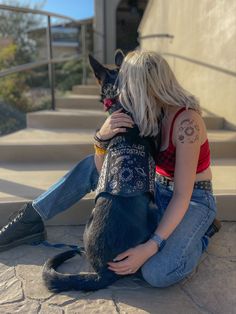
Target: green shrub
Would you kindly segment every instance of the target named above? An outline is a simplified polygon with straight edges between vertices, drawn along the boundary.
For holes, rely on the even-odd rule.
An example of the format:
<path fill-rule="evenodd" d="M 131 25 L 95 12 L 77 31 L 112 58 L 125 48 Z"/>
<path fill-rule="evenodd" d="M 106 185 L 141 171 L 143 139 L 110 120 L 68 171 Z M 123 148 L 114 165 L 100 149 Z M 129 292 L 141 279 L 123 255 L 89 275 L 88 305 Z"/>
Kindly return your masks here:
<path fill-rule="evenodd" d="M 82 78 L 82 65 L 81 61 L 76 60 L 70 61 L 64 63 L 56 64 L 55 65 L 55 80 L 56 88 L 63 91 L 69 90 L 73 87 L 72 86 L 77 84 L 81 84 Z"/>
<path fill-rule="evenodd" d="M 22 111 L 27 111 L 29 104 L 27 99 L 24 95 L 24 91 L 28 90 L 27 89 L 26 80 L 26 75 L 23 73 L 18 73 L 9 75 L 0 79 L 0 97 L 4 102 L 14 106 Z M 8 68 L 14 65 L 15 55 L 17 50 L 15 44 L 9 44 L 9 45 L 1 49 L 0 54 L 0 70 Z"/>
<path fill-rule="evenodd" d="M 36 68 L 27 73 L 26 84 L 31 88 L 39 88 L 37 87 L 44 88 L 49 88 L 48 68 L 48 67 L 47 65 L 43 66 L 38 68 Z"/>
<path fill-rule="evenodd" d="M 55 88 L 64 92 L 65 91 L 71 90 L 74 85 L 82 84 L 83 69 L 83 65 L 81 60 L 73 60 L 65 62 L 54 64 L 55 81 Z M 46 65 L 37 69 L 32 70 L 28 75 L 26 81 L 27 85 L 31 88 L 35 88 L 39 87 L 44 88 L 49 88 L 48 69 Z M 87 65 L 87 74 L 91 71 Z"/>
<path fill-rule="evenodd" d="M 26 127 L 26 115 L 17 109 L 9 105 L 0 102 L 0 136 L 3 135 L 8 134 L 10 133 Z"/>
<path fill-rule="evenodd" d="M 72 60 L 64 63 L 56 64 L 55 67 L 55 78 L 56 86 L 59 90 L 66 91 L 71 90 L 74 85 L 78 85 L 82 84 L 83 72 L 83 64 L 81 60 Z M 87 75 L 91 71 L 89 66 L 87 64 Z"/>

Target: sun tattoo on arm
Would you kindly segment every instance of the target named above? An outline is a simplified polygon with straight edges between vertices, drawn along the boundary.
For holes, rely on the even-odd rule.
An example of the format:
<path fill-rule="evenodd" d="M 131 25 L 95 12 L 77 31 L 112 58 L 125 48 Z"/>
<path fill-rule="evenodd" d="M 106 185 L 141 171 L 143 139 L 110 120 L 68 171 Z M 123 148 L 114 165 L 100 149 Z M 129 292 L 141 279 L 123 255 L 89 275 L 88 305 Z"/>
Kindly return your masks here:
<path fill-rule="evenodd" d="M 180 143 L 190 143 L 190 144 L 194 143 L 199 140 L 199 134 L 200 130 L 199 126 L 195 120 L 191 119 L 187 118 L 189 119 L 185 119 L 180 122 L 180 125 L 178 129 L 177 139 L 178 139 Z"/>

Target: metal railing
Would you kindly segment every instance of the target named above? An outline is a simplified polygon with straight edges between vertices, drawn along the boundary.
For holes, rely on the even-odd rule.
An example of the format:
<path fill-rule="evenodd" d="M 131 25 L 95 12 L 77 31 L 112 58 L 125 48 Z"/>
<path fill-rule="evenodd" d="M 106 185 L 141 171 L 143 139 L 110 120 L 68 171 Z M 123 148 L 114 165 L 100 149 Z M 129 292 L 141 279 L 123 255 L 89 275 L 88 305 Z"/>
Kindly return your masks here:
<path fill-rule="evenodd" d="M 183 60 L 191 63 L 196 64 L 203 67 L 208 68 L 212 70 L 226 74 L 231 76 L 236 77 L 236 72 L 214 65 L 204 62 L 194 59 L 184 56 L 178 54 L 163 52 L 162 55 L 164 55 Z"/>
<path fill-rule="evenodd" d="M 0 10 L 5 10 L 14 12 L 35 14 L 42 15 L 47 17 L 46 35 L 47 41 L 47 58 L 39 61 L 20 65 L 12 67 L 8 69 L 0 71 L 0 77 L 4 77 L 10 74 L 16 73 L 29 70 L 40 67 L 44 65 L 48 65 L 48 71 L 49 81 L 51 92 L 52 110 L 55 110 L 55 77 L 54 64 L 57 63 L 64 62 L 77 59 L 82 60 L 83 64 L 82 68 L 83 73 L 82 76 L 83 84 L 85 83 L 87 78 L 86 59 L 87 52 L 86 47 L 86 22 L 80 22 L 70 17 L 45 11 L 34 9 L 25 8 L 6 5 L 0 4 Z M 53 50 L 52 39 L 51 26 L 52 28 L 51 19 L 52 17 L 67 20 L 81 26 L 81 53 L 79 53 L 69 57 L 55 58 L 53 56 Z"/>

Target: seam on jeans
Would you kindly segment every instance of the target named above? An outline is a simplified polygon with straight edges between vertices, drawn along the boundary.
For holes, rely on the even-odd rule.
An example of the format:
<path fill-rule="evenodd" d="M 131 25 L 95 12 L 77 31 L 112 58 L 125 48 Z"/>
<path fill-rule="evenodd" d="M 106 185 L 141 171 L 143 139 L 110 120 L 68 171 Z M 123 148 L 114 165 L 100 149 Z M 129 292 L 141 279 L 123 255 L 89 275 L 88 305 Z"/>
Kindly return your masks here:
<path fill-rule="evenodd" d="M 61 198 L 61 202 L 59 203 L 67 201 L 69 199 L 75 195 L 77 195 L 78 191 L 75 191 L 72 193 L 64 195 L 66 196 Z M 96 186 L 91 183 L 90 186 L 89 188 L 89 186 L 87 187 L 85 195 L 87 194 L 92 190 L 96 189 Z M 94 173 L 93 171 L 91 176 L 95 175 L 94 174 Z M 94 181 L 93 179 L 92 181 Z M 90 188 L 91 186 L 91 190 Z"/>
<path fill-rule="evenodd" d="M 217 209 L 216 198 L 212 193 L 207 193 L 206 191 L 208 201 L 209 203 L 209 209 L 215 212 L 216 213 L 217 213 Z"/>
<path fill-rule="evenodd" d="M 60 198 L 60 202 L 56 205 L 61 205 L 59 204 L 66 202 L 71 198 L 73 198 L 76 194 L 77 196 L 77 191 L 75 191 L 69 194 L 64 195 L 66 196 Z M 33 205 L 34 207 L 37 211 L 44 219 L 45 220 L 49 219 L 48 218 L 48 216 L 43 213 L 45 212 L 41 211 L 40 206 L 39 206 L 33 202 Z M 38 198 L 37 197 L 37 202 L 38 202 L 42 201 L 44 197 L 40 198 L 42 199 Z M 89 188 L 87 192 L 88 194 L 89 190 Z M 38 212 L 39 210 L 40 212 L 40 213 Z"/>
<path fill-rule="evenodd" d="M 78 193 L 78 190 L 77 190 L 73 192 L 69 192 L 71 193 L 65 195 L 64 197 L 60 197 L 61 201 L 60 203 L 63 202 L 67 201 L 69 199 L 75 195 L 79 194 Z M 89 187 L 88 189 L 87 187 L 85 195 L 86 193 L 87 195 L 90 191 Z"/>
<path fill-rule="evenodd" d="M 158 187 L 158 186 L 157 184 L 156 191 L 156 199 L 160 198 L 159 199 L 159 200 L 156 201 L 155 199 L 155 203 L 159 206 L 157 207 L 160 208 L 161 212 L 164 213 L 165 209 L 166 211 L 167 206 L 164 207 L 163 205 L 162 198 L 163 197 L 161 192 L 160 191 Z M 164 191 L 164 193 L 167 193 L 172 194 L 173 192 L 169 190 L 168 190 L 164 187 L 165 188 L 161 187 Z M 173 195 L 170 195 L 170 200 L 172 196 Z"/>
<path fill-rule="evenodd" d="M 79 194 L 78 193 L 78 190 L 73 190 L 75 191 L 65 194 L 64 198 L 63 196 L 59 198 L 61 199 L 61 202 L 59 203 L 67 201 L 69 199 L 75 195 Z M 86 191 L 85 195 L 89 193 L 91 191 L 90 186 L 91 188 L 91 183 L 89 188 L 89 186 L 87 186 L 85 190 L 86 190 Z M 63 194 L 63 188 L 62 191 L 61 190 L 60 194 Z"/>
<path fill-rule="evenodd" d="M 33 207 L 43 220 L 47 220 L 47 216 L 45 216 L 44 212 L 42 212 L 38 206 L 37 207 L 37 203 L 36 205 L 33 201 L 32 204 Z"/>
<path fill-rule="evenodd" d="M 176 273 L 178 276 L 182 276 L 183 275 L 180 269 L 183 264 L 183 261 L 186 256 L 185 255 L 186 251 L 189 246 L 189 245 L 194 237 L 199 231 L 201 228 L 209 218 L 211 213 L 212 212 L 208 211 L 207 214 L 203 220 L 202 218 L 202 222 L 194 228 L 191 236 L 190 236 L 188 241 L 184 248 L 183 248 L 181 256 L 177 262 L 177 266 Z"/>

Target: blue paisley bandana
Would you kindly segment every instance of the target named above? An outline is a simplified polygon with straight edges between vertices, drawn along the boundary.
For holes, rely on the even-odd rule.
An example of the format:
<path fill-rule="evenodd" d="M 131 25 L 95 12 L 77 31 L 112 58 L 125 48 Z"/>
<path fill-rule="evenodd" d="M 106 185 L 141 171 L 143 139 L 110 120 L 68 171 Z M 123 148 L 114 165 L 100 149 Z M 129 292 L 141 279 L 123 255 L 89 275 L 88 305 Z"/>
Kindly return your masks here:
<path fill-rule="evenodd" d="M 133 129 L 128 129 L 127 133 L 120 133 L 111 140 L 107 149 L 108 150 L 102 168 L 96 192 L 96 199 L 100 194 L 104 192 L 116 195 L 129 197 L 139 195 L 146 192 L 150 192 L 153 196 L 154 194 L 155 162 L 150 152 L 152 151 L 152 142 L 150 138 L 140 137 L 138 128 L 134 127 Z"/>

